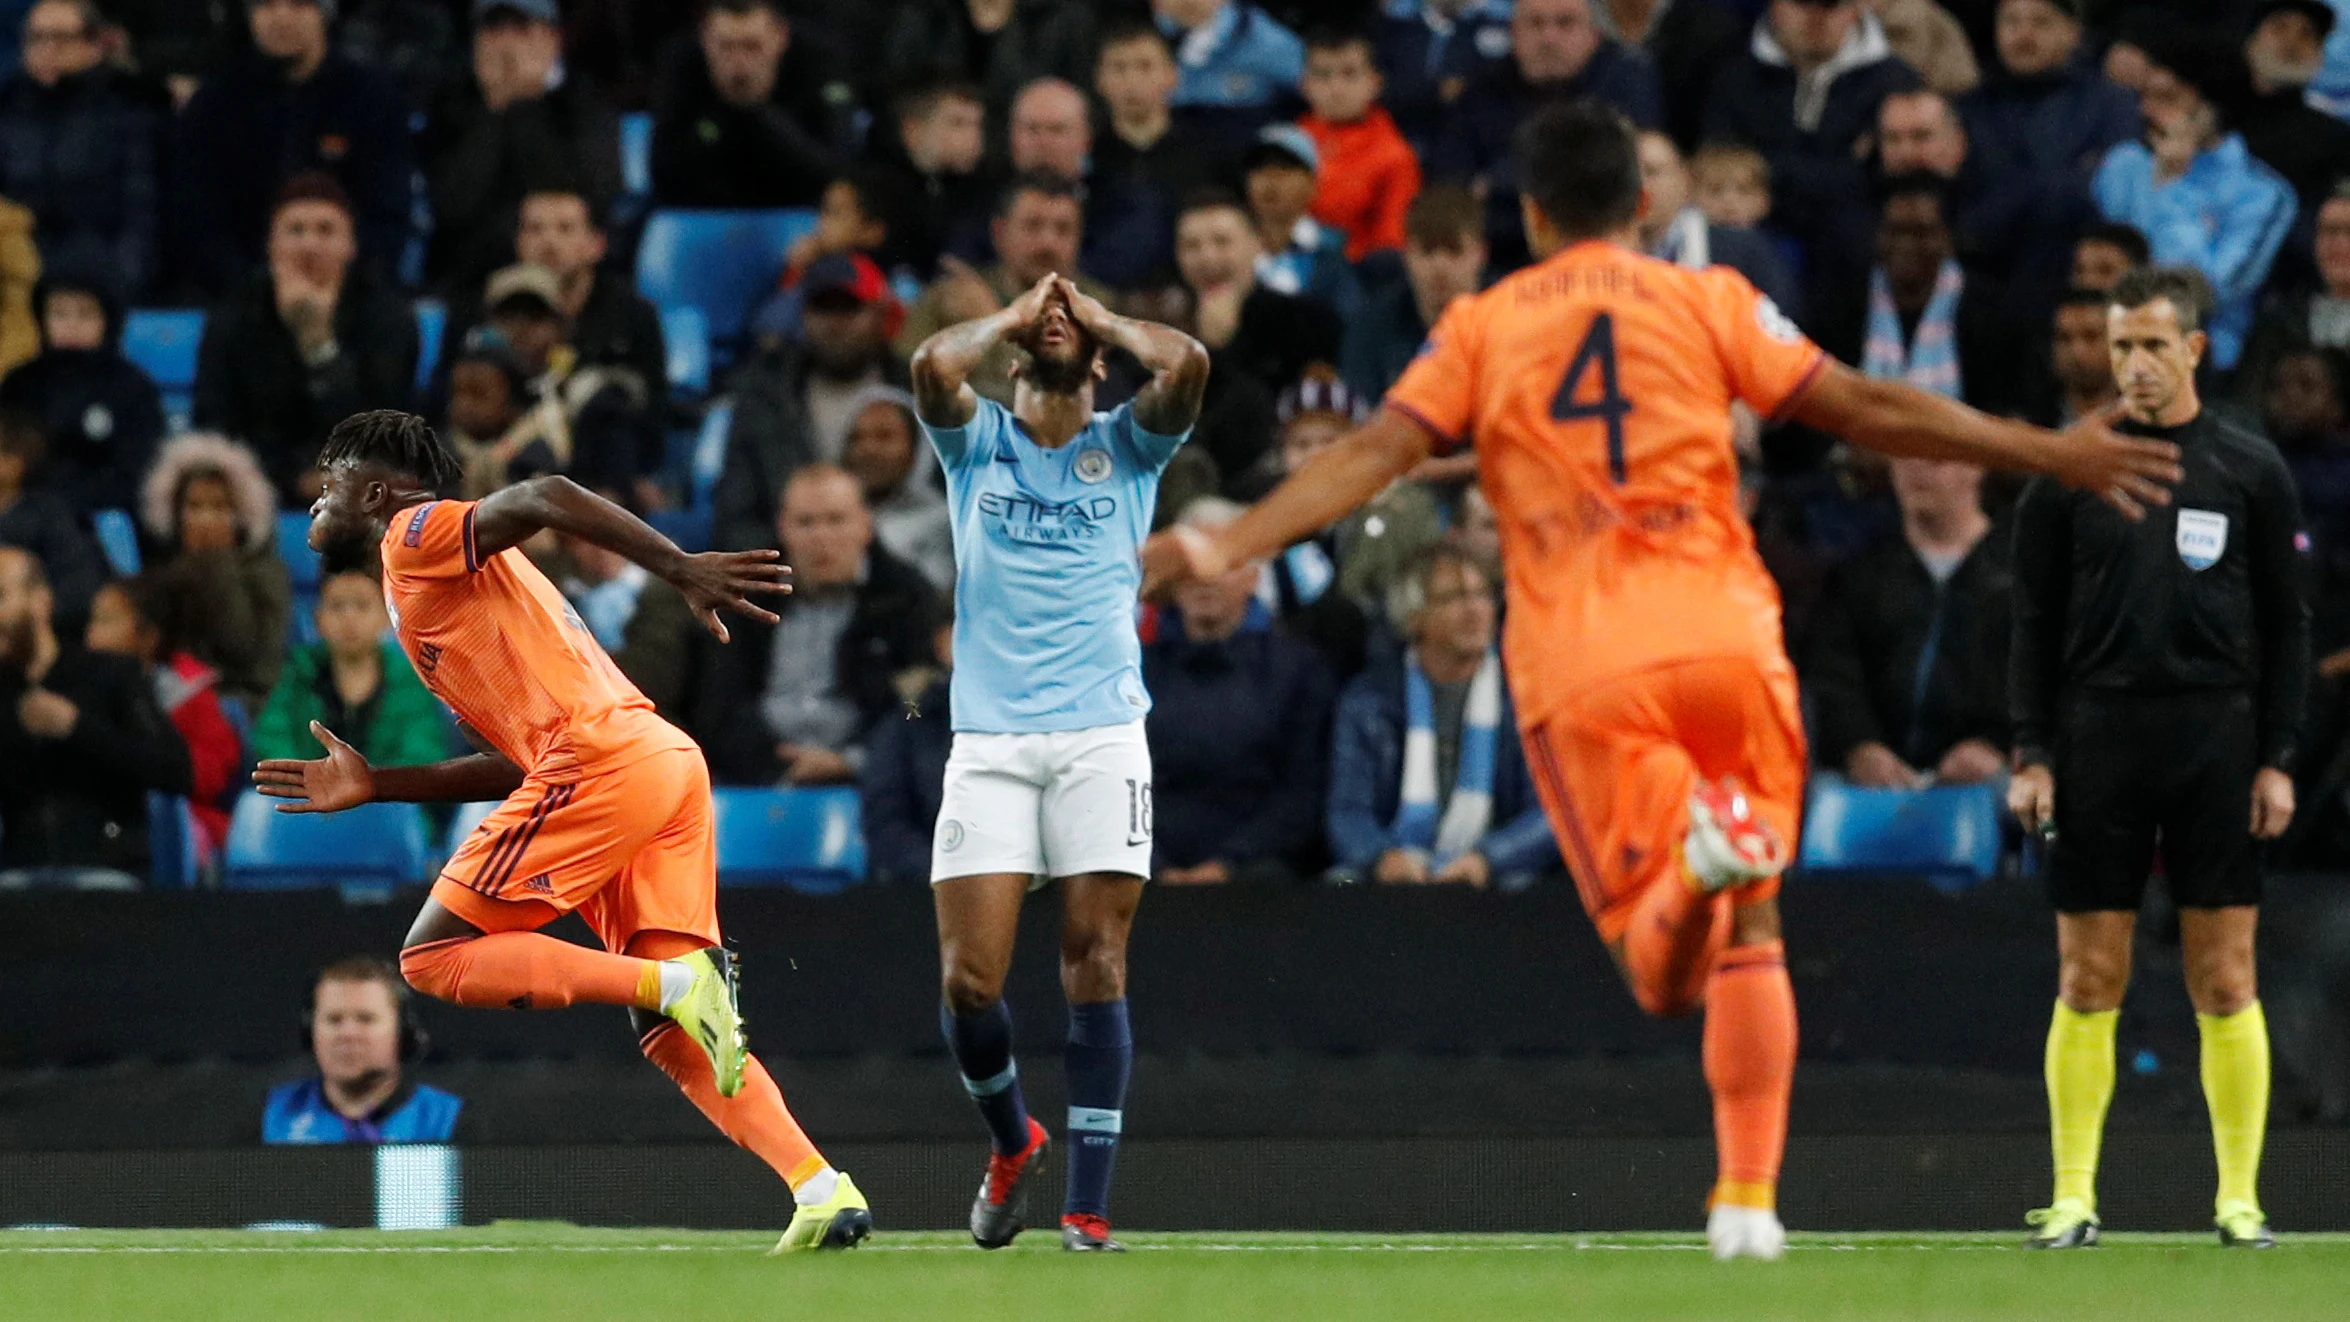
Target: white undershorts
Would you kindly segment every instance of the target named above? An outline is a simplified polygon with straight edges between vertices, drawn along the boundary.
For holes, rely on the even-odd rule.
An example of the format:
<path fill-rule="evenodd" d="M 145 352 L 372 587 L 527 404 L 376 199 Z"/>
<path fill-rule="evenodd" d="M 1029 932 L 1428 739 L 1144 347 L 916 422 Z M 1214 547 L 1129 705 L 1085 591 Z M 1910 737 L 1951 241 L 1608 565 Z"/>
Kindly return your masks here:
<path fill-rule="evenodd" d="M 1043 734 L 955 733 L 945 776 L 942 804 L 933 836 L 932 882 L 980 874 L 1026 874 L 1044 881 L 1091 873 L 1117 873 L 1146 878 L 1152 873 L 1152 764 L 1141 721 L 1126 724 Z"/>

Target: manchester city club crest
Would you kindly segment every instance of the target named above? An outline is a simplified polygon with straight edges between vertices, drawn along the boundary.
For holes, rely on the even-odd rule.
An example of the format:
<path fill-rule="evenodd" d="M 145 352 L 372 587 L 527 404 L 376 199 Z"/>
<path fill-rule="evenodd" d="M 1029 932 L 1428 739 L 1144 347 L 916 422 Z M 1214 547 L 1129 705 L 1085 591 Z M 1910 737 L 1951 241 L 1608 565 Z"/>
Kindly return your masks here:
<path fill-rule="evenodd" d="M 1073 462 L 1073 471 L 1078 480 L 1087 484 L 1100 484 L 1110 477 L 1113 466 L 1110 454 L 1105 449 L 1089 448 L 1078 453 Z"/>
<path fill-rule="evenodd" d="M 941 827 L 941 847 L 944 852 L 953 852 L 963 844 L 965 839 L 965 828 L 960 821 L 949 819 Z"/>
<path fill-rule="evenodd" d="M 2182 508 L 2177 512 L 2175 542 L 2179 556 L 2190 570 L 2198 572 L 2209 569 L 2222 558 L 2226 547 L 2229 521 L 2226 515 L 2209 511 Z"/>

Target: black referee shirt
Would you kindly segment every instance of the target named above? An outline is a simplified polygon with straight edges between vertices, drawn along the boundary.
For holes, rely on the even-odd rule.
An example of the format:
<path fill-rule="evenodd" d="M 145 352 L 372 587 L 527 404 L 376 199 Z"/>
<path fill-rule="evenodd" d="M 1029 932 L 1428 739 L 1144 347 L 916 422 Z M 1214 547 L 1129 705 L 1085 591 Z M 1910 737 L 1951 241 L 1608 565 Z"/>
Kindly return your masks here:
<path fill-rule="evenodd" d="M 2097 497 L 2041 478 L 2029 484 L 2016 509 L 2011 700 L 2019 760 L 2025 765 L 2048 762 L 2059 700 L 2074 692 L 2163 694 L 2204 690 L 2235 690 L 2255 695 L 2262 765 L 2291 770 L 2310 669 L 2310 618 L 2303 594 L 2298 500 L 2286 462 L 2267 438 L 2222 421 L 2207 410 L 2176 429 L 2122 422 L 2120 431 L 2178 444 L 2186 477 L 2172 492 L 2172 502 L 2133 524 Z"/>

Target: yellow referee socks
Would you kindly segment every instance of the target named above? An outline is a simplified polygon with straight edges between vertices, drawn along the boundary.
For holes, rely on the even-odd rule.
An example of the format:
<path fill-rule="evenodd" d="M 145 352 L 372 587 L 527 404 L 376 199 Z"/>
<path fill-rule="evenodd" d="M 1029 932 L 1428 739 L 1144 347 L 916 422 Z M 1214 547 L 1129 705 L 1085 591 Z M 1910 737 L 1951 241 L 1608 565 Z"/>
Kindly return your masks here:
<path fill-rule="evenodd" d="M 2044 1056 L 2044 1072 L 2049 1101 L 2056 1201 L 2077 1199 L 2093 1210 L 2103 1126 L 2115 1083 L 2115 1038 L 2119 1010 L 2083 1014 L 2059 1002 L 2055 1006 Z M 2205 1061 L 2211 1060 L 2209 1030 L 2205 1030 Z M 2265 1053 L 2262 1090 L 2265 1097 Z"/>
<path fill-rule="evenodd" d="M 2210 1113 L 2219 1180 L 2217 1206 L 2224 1209 L 2233 1202 L 2258 1207 L 2256 1188 L 2270 1098 L 2270 1045 L 2262 1007 L 2257 1000 L 2236 1014 L 2225 1016 L 2197 1015 L 2201 1041 L 2201 1078 Z"/>

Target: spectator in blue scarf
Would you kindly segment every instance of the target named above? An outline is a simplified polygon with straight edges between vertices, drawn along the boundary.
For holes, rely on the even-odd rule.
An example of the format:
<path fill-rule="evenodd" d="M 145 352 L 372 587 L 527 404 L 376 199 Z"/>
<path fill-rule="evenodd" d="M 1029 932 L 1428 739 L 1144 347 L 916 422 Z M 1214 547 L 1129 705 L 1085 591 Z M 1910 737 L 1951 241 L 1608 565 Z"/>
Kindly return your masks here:
<path fill-rule="evenodd" d="M 1403 884 L 1455 884 L 1519 891 L 1559 864 L 1557 850 L 1528 774 L 1496 645 L 1498 613 L 1491 578 L 1479 560 L 1466 550 L 1439 546 L 1391 594 L 1390 611 L 1411 645 L 1353 680 L 1339 699 L 1331 760 L 1331 787 L 1325 819 L 1337 880 Z"/>

